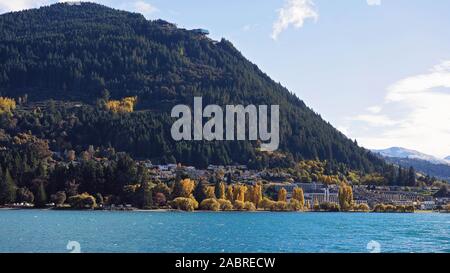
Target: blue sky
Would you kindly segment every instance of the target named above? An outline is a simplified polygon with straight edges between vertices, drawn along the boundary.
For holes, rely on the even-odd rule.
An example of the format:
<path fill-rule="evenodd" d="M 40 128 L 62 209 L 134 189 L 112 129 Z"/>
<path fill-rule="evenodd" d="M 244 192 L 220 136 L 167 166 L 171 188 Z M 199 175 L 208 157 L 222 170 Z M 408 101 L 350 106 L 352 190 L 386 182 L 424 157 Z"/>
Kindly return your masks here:
<path fill-rule="evenodd" d="M 232 41 L 243 54 L 274 79 L 295 93 L 317 112 L 348 136 L 368 148 L 386 148 L 392 146 L 401 146 L 441 157 L 450 155 L 450 65 L 450 1 L 446 0 L 282 0 L 144 0 L 129 1 L 103 0 L 97 2 L 113 7 L 142 13 L 149 19 L 161 18 L 175 23 L 181 28 L 207 28 L 214 39 L 225 38 Z M 49 0 L 0 0 L 0 12 L 18 10 L 56 2 Z"/>

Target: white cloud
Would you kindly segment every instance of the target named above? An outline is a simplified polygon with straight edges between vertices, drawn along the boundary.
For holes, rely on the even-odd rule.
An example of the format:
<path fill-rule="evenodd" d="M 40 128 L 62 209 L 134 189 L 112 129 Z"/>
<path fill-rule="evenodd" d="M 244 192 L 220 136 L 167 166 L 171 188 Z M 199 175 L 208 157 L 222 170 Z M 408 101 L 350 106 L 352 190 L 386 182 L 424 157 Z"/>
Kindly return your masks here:
<path fill-rule="evenodd" d="M 387 88 L 387 93 L 383 105 L 372 109 L 371 114 L 360 114 L 350 120 L 362 122 L 369 127 L 373 130 L 367 133 L 358 130 L 359 136 L 356 136 L 360 143 L 369 148 L 384 148 L 392 146 L 401 146 L 414 149 L 441 157 L 450 155 L 450 61 L 444 61 L 434 67 L 427 72 L 405 78 L 393 84 Z"/>
<path fill-rule="evenodd" d="M 271 37 L 275 40 L 278 38 L 279 34 L 285 30 L 292 24 L 295 28 L 299 28 L 303 27 L 304 23 L 307 19 L 311 19 L 317 21 L 319 17 L 319 14 L 315 8 L 314 0 L 285 0 L 284 7 L 277 10 L 278 14 L 278 18 L 273 24 Z M 377 6 L 381 5 L 381 0 L 365 0 L 369 6 Z"/>
<path fill-rule="evenodd" d="M 310 0 L 286 0 L 284 7 L 278 10 L 278 19 L 274 23 L 271 37 L 276 40 L 279 34 L 286 29 L 292 24 L 295 28 L 301 28 L 304 24 L 305 20 L 310 19 L 317 21 L 319 16 L 317 11 L 314 8 L 314 3 Z"/>
<path fill-rule="evenodd" d="M 377 6 L 381 5 L 381 0 L 367 0 L 367 4 L 371 6 Z"/>
<path fill-rule="evenodd" d="M 450 88 L 450 61 L 445 61 L 435 66 L 427 73 L 406 78 L 394 84 L 388 88 L 388 95 L 386 98 L 387 102 L 394 101 L 401 101 L 424 95 L 429 95 L 431 89 L 440 87 L 445 88 Z"/>

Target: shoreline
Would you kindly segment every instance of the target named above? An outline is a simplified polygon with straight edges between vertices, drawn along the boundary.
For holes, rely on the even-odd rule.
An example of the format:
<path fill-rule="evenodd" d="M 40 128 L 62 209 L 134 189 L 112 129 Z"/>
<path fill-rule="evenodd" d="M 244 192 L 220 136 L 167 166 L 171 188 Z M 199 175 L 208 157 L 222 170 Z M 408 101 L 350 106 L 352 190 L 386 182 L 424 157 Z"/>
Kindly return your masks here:
<path fill-rule="evenodd" d="M 433 211 L 429 210 L 409 212 L 378 212 L 368 211 L 370 212 L 352 211 L 345 212 L 337 211 L 273 211 L 267 210 L 245 211 L 229 210 L 231 211 L 218 211 L 204 210 L 186 211 L 174 209 L 139 209 L 119 210 L 97 209 L 74 209 L 44 208 L 24 208 L 4 207 L 0 207 L 0 211 L 19 210 L 24 210 L 59 211 L 93 211 L 116 212 L 148 212 L 171 213 L 195 213 L 199 212 L 203 213 L 207 212 L 208 213 L 247 213 L 296 213 L 300 214 L 305 213 L 338 213 L 353 214 L 357 213 L 364 214 L 445 214 L 450 212 L 438 211 Z"/>

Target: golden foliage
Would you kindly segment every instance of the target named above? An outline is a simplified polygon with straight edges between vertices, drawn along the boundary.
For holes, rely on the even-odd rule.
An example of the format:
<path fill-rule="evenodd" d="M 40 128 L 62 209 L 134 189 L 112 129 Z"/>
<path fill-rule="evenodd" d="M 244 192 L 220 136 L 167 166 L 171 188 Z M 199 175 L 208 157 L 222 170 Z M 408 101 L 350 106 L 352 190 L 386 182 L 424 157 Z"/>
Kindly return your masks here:
<path fill-rule="evenodd" d="M 266 197 L 265 197 L 260 201 L 259 206 L 259 207 L 265 210 L 272 210 L 272 208 L 275 202 Z"/>
<path fill-rule="evenodd" d="M 301 207 L 302 210 L 304 206 L 304 204 L 305 203 L 303 189 L 298 187 L 295 187 L 293 190 L 292 200 L 293 199 L 299 201 L 299 203 Z"/>
<path fill-rule="evenodd" d="M 234 202 L 234 198 L 233 187 L 232 185 L 229 185 L 226 190 L 226 199 L 232 202 Z"/>
<path fill-rule="evenodd" d="M 289 203 L 288 206 L 290 210 L 295 211 L 299 211 L 303 210 L 303 205 L 296 199 L 292 198 Z"/>
<path fill-rule="evenodd" d="M 242 201 L 236 200 L 234 204 L 234 208 L 239 211 L 255 211 L 256 209 L 255 205 L 251 202 L 247 201 L 248 202 L 244 202 Z"/>
<path fill-rule="evenodd" d="M 219 211 L 220 207 L 220 203 L 214 198 L 207 198 L 209 199 L 204 199 L 200 204 L 200 208 L 204 210 Z"/>
<path fill-rule="evenodd" d="M 135 105 L 137 101 L 137 97 L 135 96 L 133 97 L 126 97 L 121 100 L 110 100 L 106 102 L 106 108 L 111 111 L 115 113 L 128 113 L 133 112 L 134 108 Z"/>
<path fill-rule="evenodd" d="M 178 197 L 177 197 L 170 203 L 172 207 L 173 208 L 186 211 L 193 211 L 198 208 L 198 203 L 194 198 Z"/>
<path fill-rule="evenodd" d="M 387 204 L 389 205 L 381 204 L 376 204 L 374 207 L 373 211 L 375 212 L 382 213 L 413 213 L 415 210 L 414 206 L 410 205 L 411 206 L 398 206 Z"/>
<path fill-rule="evenodd" d="M 83 193 L 81 194 L 69 197 L 68 202 L 72 208 L 83 209 L 91 209 L 96 207 L 97 206 L 96 201 L 94 197 L 87 193 Z"/>
<path fill-rule="evenodd" d="M 248 189 L 246 185 L 235 185 L 234 190 L 233 188 L 235 199 L 235 203 L 236 201 L 245 202 L 245 196 Z"/>
<path fill-rule="evenodd" d="M 219 202 L 220 208 L 220 209 L 224 211 L 228 211 L 233 210 L 233 206 L 231 202 L 231 201 L 224 199 L 218 199 L 217 201 Z"/>
<path fill-rule="evenodd" d="M 304 209 L 309 210 L 311 209 L 311 205 L 309 200 L 306 200 L 305 204 Z"/>
<path fill-rule="evenodd" d="M 185 198 L 191 197 L 191 195 L 194 189 L 195 185 L 195 181 L 188 178 L 187 178 L 180 181 L 181 191 L 180 196 L 183 197 L 187 197 Z"/>
<path fill-rule="evenodd" d="M 259 205 L 259 204 L 263 198 L 262 187 L 263 186 L 259 183 L 257 183 L 252 187 L 251 194 L 252 192 L 250 200 L 257 208 Z"/>
<path fill-rule="evenodd" d="M 212 186 L 208 186 L 207 188 L 206 186 L 205 193 L 207 199 L 216 198 L 215 193 L 215 188 Z"/>
<path fill-rule="evenodd" d="M 369 206 L 367 204 L 361 203 L 361 204 L 354 206 L 354 210 L 356 211 L 365 212 L 369 212 L 370 210 Z"/>
<path fill-rule="evenodd" d="M 255 207 L 254 203 L 248 201 L 244 203 L 244 210 L 249 211 L 255 211 L 256 209 L 256 205 Z"/>
<path fill-rule="evenodd" d="M 320 207 L 319 203 L 317 199 L 314 199 L 313 210 L 316 211 L 320 211 Z"/>
<path fill-rule="evenodd" d="M 244 209 L 244 202 L 239 200 L 236 200 L 234 203 L 234 209 L 238 210 L 239 211 L 245 210 Z"/>
<path fill-rule="evenodd" d="M 345 183 L 341 183 L 339 187 L 338 197 L 339 201 L 340 209 L 343 211 L 348 211 L 352 209 L 353 203 L 353 194 L 352 187 Z"/>
<path fill-rule="evenodd" d="M 282 187 L 278 192 L 278 201 L 286 202 L 287 200 L 287 193 L 286 189 Z"/>
<path fill-rule="evenodd" d="M 16 103 L 14 99 L 5 97 L 0 97 L 0 114 L 7 113 L 11 113 L 16 107 Z"/>
<path fill-rule="evenodd" d="M 271 210 L 276 211 L 287 211 L 289 210 L 288 203 L 284 201 L 277 201 L 279 202 L 274 202 L 273 206 L 272 206 Z"/>

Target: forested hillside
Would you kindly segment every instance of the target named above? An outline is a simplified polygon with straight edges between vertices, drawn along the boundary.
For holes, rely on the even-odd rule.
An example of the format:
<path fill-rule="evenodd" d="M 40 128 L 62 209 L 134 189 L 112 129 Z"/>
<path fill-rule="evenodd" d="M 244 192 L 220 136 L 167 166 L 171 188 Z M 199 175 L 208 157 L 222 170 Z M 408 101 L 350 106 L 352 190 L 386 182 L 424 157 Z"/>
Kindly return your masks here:
<path fill-rule="evenodd" d="M 201 34 L 178 28 L 174 25 L 161 20 L 149 21 L 139 14 L 120 11 L 96 4 L 84 3 L 80 5 L 57 4 L 42 8 L 0 15 L 0 91 L 3 96 L 12 97 L 18 101 L 18 112 L 12 117 L 4 118 L 2 126 L 7 134 L 13 137 L 19 133 L 28 132 L 49 142 L 53 152 L 63 152 L 69 149 L 85 149 L 90 145 L 97 147 L 112 147 L 119 151 L 129 152 L 133 157 L 148 158 L 156 162 L 180 162 L 202 167 L 212 164 L 226 164 L 241 163 L 256 168 L 270 166 L 288 166 L 301 159 L 328 160 L 331 169 L 345 166 L 365 172 L 385 172 L 386 166 L 384 162 L 343 135 L 305 105 L 300 99 L 272 80 L 249 61 L 227 40 L 213 41 Z M 194 95 L 202 96 L 205 104 L 280 104 L 280 153 L 270 155 L 259 153 L 256 142 L 233 141 L 221 142 L 176 142 L 171 139 L 169 130 L 174 119 L 170 118 L 170 109 L 178 103 L 192 104 Z M 113 99 L 121 99 L 133 96 L 138 97 L 134 112 L 116 113 L 106 110 L 101 106 Z M 34 102 L 50 100 L 81 103 L 77 107 L 60 103 L 56 106 L 42 105 L 41 112 L 31 111 Z"/>

